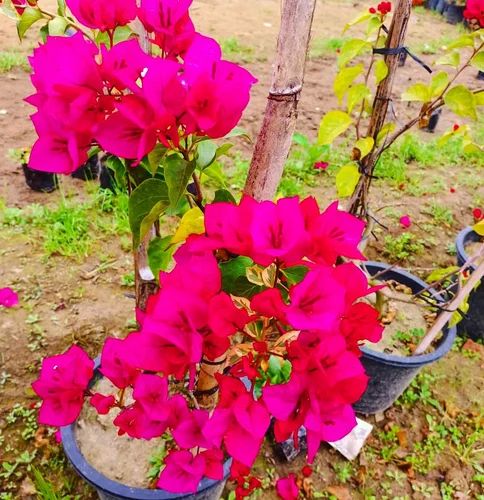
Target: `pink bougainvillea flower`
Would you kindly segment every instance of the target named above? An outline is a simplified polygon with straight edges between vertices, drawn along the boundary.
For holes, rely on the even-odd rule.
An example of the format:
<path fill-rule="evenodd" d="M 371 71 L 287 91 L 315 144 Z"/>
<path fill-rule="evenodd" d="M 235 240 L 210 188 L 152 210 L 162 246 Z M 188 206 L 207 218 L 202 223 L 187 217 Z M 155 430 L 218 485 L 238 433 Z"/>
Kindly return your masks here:
<path fill-rule="evenodd" d="M 305 465 L 301 470 L 303 476 L 305 477 L 309 477 L 312 475 L 313 471 L 312 467 L 308 465 Z"/>
<path fill-rule="evenodd" d="M 276 203 L 265 201 L 258 204 L 255 210 L 251 229 L 252 239 L 254 247 L 251 256 L 255 262 L 264 266 L 268 266 L 276 260 L 286 266 L 290 266 L 299 263 L 306 252 L 307 240 L 307 235 L 304 218 L 299 206 L 299 200 L 296 196 L 292 198 L 282 198 Z"/>
<path fill-rule="evenodd" d="M 221 481 L 224 476 L 224 469 L 223 464 L 224 454 L 222 450 L 218 449 L 207 449 L 199 454 L 204 458 L 205 462 L 205 467 L 204 476 L 214 480 Z"/>
<path fill-rule="evenodd" d="M 149 440 L 163 435 L 168 426 L 168 421 L 163 421 L 150 419 L 146 414 L 140 404 L 138 402 L 122 410 L 113 421 L 114 425 L 118 427 L 118 435 L 126 434 L 131 437 L 138 439 L 142 439 Z"/>
<path fill-rule="evenodd" d="M 173 493 L 195 493 L 204 474 L 206 467 L 205 459 L 203 455 L 193 456 L 190 451 L 171 451 L 165 460 L 166 465 L 161 474 L 157 484 L 157 487 Z"/>
<path fill-rule="evenodd" d="M 80 347 L 73 345 L 65 354 L 44 358 L 39 378 L 32 384 L 32 388 L 43 400 L 39 413 L 39 423 L 59 427 L 73 423 L 79 415 L 84 401 L 84 393 L 93 375 L 94 362 L 89 357 Z"/>
<path fill-rule="evenodd" d="M 62 443 L 62 435 L 60 429 L 59 429 L 55 432 L 54 437 L 57 444 L 58 442 L 58 444 Z"/>
<path fill-rule="evenodd" d="M 329 163 L 328 162 L 320 161 L 315 163 L 314 164 L 314 169 L 319 170 L 325 170 L 329 167 Z"/>
<path fill-rule="evenodd" d="M 17 293 L 9 287 L 5 287 L 5 288 L 0 289 L 0 306 L 6 307 L 7 308 L 11 308 L 17 306 L 19 303 L 19 301 Z"/>
<path fill-rule="evenodd" d="M 280 290 L 276 288 L 269 288 L 253 296 L 251 300 L 251 309 L 260 314 L 266 317 L 274 317 L 284 323 L 288 320 L 286 318 L 285 307 Z"/>
<path fill-rule="evenodd" d="M 104 81 L 114 86 L 120 91 L 128 89 L 134 92 L 139 91 L 138 81 L 151 61 L 151 59 L 141 48 L 138 39 L 131 39 L 117 44 L 109 50 L 104 46 L 101 47 L 102 61 L 100 68 L 101 75 Z"/>
<path fill-rule="evenodd" d="M 115 385 L 119 388 L 122 389 L 132 385 L 140 373 L 133 362 L 133 354 L 130 348 L 129 339 L 129 335 L 126 339 L 122 339 L 109 338 L 105 341 L 101 356 L 101 363 L 100 372 L 106 377 Z"/>
<path fill-rule="evenodd" d="M 205 435 L 214 447 L 219 447 L 223 440 L 228 453 L 236 460 L 248 467 L 252 467 L 262 444 L 264 437 L 270 422 L 270 415 L 261 400 L 256 401 L 240 380 L 228 376 L 216 375 L 220 388 L 220 402 L 204 429 Z"/>
<path fill-rule="evenodd" d="M 214 248 L 224 248 L 233 253 L 240 255 L 250 255 L 252 248 L 252 239 L 250 229 L 257 203 L 252 197 L 244 196 L 239 205 L 223 202 L 210 204 L 206 206 L 205 215 L 205 226 L 208 239 L 214 243 Z"/>
<path fill-rule="evenodd" d="M 134 384 L 133 397 L 139 404 L 145 413 L 150 419 L 164 421 L 168 420 L 170 411 L 168 403 L 168 380 L 157 375 L 147 374 L 140 374 L 137 378 Z"/>
<path fill-rule="evenodd" d="M 412 223 L 411 219 L 409 215 L 405 215 L 401 217 L 399 221 L 401 226 L 405 228 L 409 228 L 412 224 Z"/>
<path fill-rule="evenodd" d="M 250 380 L 253 380 L 260 376 L 259 371 L 254 366 L 254 357 L 252 353 L 250 353 L 247 355 L 242 357 L 239 362 L 232 366 L 230 373 L 236 377 L 241 378 L 246 377 Z"/>
<path fill-rule="evenodd" d="M 276 490 L 279 497 L 283 500 L 297 500 L 299 493 L 299 489 L 296 483 L 296 476 L 292 473 L 286 477 L 278 479 L 276 483 Z"/>
<path fill-rule="evenodd" d="M 358 248 L 366 224 L 357 218 L 345 212 L 338 209 L 338 202 L 334 202 L 317 218 L 311 217 L 308 219 L 311 247 L 307 256 L 312 260 L 319 263 L 324 263 L 332 265 L 336 262 L 337 257 L 341 256 L 349 258 L 365 260 L 365 258 Z"/>
<path fill-rule="evenodd" d="M 131 21 L 135 19 L 137 11 L 136 0 L 111 0 L 107 1 L 89 0 L 66 0 L 67 5 L 73 14 L 81 24 L 89 28 L 98 29 L 101 31 L 113 30 L 119 26 L 125 26 Z"/>
<path fill-rule="evenodd" d="M 236 307 L 230 296 L 226 292 L 221 292 L 213 297 L 209 304 L 209 317 L 208 322 L 211 329 L 214 334 L 221 337 L 226 337 L 234 334 L 238 331 L 242 330 L 249 320 L 249 316 L 246 310 Z"/>
<path fill-rule="evenodd" d="M 114 396 L 110 395 L 106 396 L 99 393 L 94 393 L 90 399 L 90 403 L 96 410 L 100 415 L 104 415 L 109 413 L 110 409 L 116 405 L 116 401 Z"/>
<path fill-rule="evenodd" d="M 203 430 L 209 418 L 209 413 L 205 410 L 193 410 L 187 413 L 185 417 L 178 424 L 173 430 L 172 434 L 175 441 L 180 448 L 189 449 L 196 447 L 210 448 L 210 445 L 203 433 Z"/>
<path fill-rule="evenodd" d="M 288 322 L 296 329 L 312 329 L 328 331 L 334 328 L 345 308 L 345 288 L 335 279 L 333 269 L 325 266 L 318 266 L 309 272 L 301 282 L 290 289 L 289 295 L 290 299 L 290 303 L 286 308 L 286 314 Z"/>

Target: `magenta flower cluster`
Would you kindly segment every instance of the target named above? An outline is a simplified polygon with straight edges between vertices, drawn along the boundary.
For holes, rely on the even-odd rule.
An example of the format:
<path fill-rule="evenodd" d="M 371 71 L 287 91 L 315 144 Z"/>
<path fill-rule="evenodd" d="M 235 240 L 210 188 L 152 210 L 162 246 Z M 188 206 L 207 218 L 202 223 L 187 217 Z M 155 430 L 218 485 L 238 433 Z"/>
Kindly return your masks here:
<path fill-rule="evenodd" d="M 315 199 L 286 198 L 275 203 L 244 197 L 239 204 L 217 203 L 206 206 L 204 235 L 191 235 L 175 255 L 175 268 L 160 276 L 161 290 L 150 299 L 139 329 L 124 339 L 107 339 L 102 352 L 100 371 L 121 391 L 110 394 L 93 394 L 87 386 L 93 371 L 93 362 L 76 346 L 63 355 L 46 359 L 34 389 L 43 400 L 40 415 L 40 423 L 57 426 L 71 424 L 79 415 L 85 396 L 101 415 L 113 411 L 114 424 L 122 434 L 141 439 L 153 439 L 170 431 L 175 444 L 167 457 L 158 482 L 159 487 L 172 492 L 195 492 L 202 477 L 222 479 L 224 459 L 233 457 L 232 474 L 238 481 L 237 497 L 242 499 L 259 482 L 249 474 L 273 418 L 277 441 L 297 436 L 302 425 L 307 429 L 308 461 L 312 462 L 321 442 L 339 440 L 356 425 L 352 404 L 360 398 L 367 385 L 367 378 L 359 358 L 361 341 L 378 341 L 382 333 L 377 311 L 361 299 L 372 292 L 365 275 L 349 258 L 363 258 L 358 249 L 364 226 L 361 221 L 331 205 L 321 214 Z M 226 292 L 221 269 L 236 258 L 244 258 L 253 268 L 272 277 L 243 299 Z M 227 368 L 216 376 L 219 387 L 218 402 L 212 411 L 197 408 L 189 395 L 196 385 L 202 362 L 227 358 Z M 268 363 L 290 363 L 290 375 L 283 382 L 271 380 L 268 374 Z M 299 270 L 298 278 L 289 279 L 293 270 Z M 123 397 L 130 393 L 129 404 Z"/>
<path fill-rule="evenodd" d="M 135 0 L 111 0 L 107 2 L 88 0 L 68 0 L 67 4 L 80 24 L 106 32 L 110 40 L 99 47 L 80 31 L 70 38 L 49 36 L 45 44 L 37 48 L 30 60 L 33 71 L 31 79 L 37 92 L 26 100 L 38 109 L 32 119 L 39 138 L 32 149 L 29 165 L 34 169 L 68 174 L 84 163 L 92 146 L 99 146 L 107 152 L 137 164 L 160 143 L 176 151 L 181 140 L 191 136 L 223 137 L 237 124 L 249 100 L 250 87 L 257 81 L 248 71 L 235 64 L 222 60 L 221 49 L 217 42 L 196 32 L 187 12 L 192 0 L 143 0 L 138 8 Z M 136 17 L 151 34 L 150 42 L 158 46 L 157 55 L 147 55 L 141 48 L 139 38 L 134 36 L 114 45 L 116 28 L 124 26 Z"/>

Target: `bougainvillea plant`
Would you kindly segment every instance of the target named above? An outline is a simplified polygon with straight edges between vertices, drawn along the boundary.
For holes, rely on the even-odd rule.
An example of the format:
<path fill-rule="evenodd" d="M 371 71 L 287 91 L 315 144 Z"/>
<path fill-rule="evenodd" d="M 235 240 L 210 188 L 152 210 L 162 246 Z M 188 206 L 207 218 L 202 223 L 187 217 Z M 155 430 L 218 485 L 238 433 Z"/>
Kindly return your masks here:
<path fill-rule="evenodd" d="M 312 462 L 321 442 L 339 440 L 356 425 L 352 404 L 360 398 L 367 385 L 367 377 L 359 360 L 361 343 L 366 340 L 378 341 L 382 333 L 377 311 L 361 299 L 372 292 L 365 275 L 356 265 L 340 258 L 362 258 L 358 246 L 365 226 L 361 221 L 331 205 L 321 214 L 315 199 L 283 198 L 276 203 L 244 197 L 239 204 L 221 202 L 207 205 L 205 212 L 205 234 L 191 236 L 176 252 L 174 269 L 160 276 L 161 290 L 150 298 L 146 311 L 140 316 L 140 328 L 123 339 L 107 338 L 102 351 L 100 372 L 111 381 L 115 390 L 110 394 L 93 393 L 88 385 L 93 376 L 94 363 L 80 347 L 73 346 L 64 354 L 45 359 L 39 379 L 32 386 L 43 401 L 38 419 L 42 424 L 57 426 L 71 424 L 78 416 L 86 398 L 101 415 L 110 412 L 119 433 L 140 439 L 154 439 L 169 431 L 175 444 L 166 458 L 157 486 L 172 492 L 195 492 L 202 477 L 223 479 L 223 461 L 232 457 L 232 475 L 238 481 L 237 496 L 242 498 L 258 480 L 249 474 L 273 418 L 275 438 L 280 442 L 292 436 L 296 439 L 301 425 L 307 429 L 308 461 Z M 204 409 L 197 404 L 196 382 L 205 361 L 220 364 L 220 372 L 213 375 L 220 389 L 214 408 Z"/>
<path fill-rule="evenodd" d="M 403 92 L 399 100 L 417 105 L 411 105 L 412 115 L 407 120 L 397 116 L 396 105 L 391 94 L 385 97 L 389 104 L 385 115 L 377 116 L 376 105 L 389 75 L 388 57 L 398 57 L 398 53 L 386 55 L 385 49 L 388 41 L 389 17 L 393 9 L 391 2 L 381 2 L 375 7 L 371 7 L 345 26 L 345 32 L 357 26 L 365 27 L 360 34 L 348 38 L 340 49 L 337 62 L 338 70 L 332 87 L 340 105 L 338 109 L 328 111 L 322 118 L 319 133 L 319 144 L 330 146 L 342 134 L 347 133 L 350 138 L 349 154 L 336 175 L 336 186 L 339 199 L 351 198 L 348 211 L 372 221 L 368 194 L 374 175 L 375 168 L 381 156 L 401 136 L 413 127 L 427 128 L 431 115 L 443 107 L 462 118 L 476 120 L 479 106 L 484 106 L 484 92 L 482 88 L 476 90 L 458 82 L 459 78 L 470 66 L 484 71 L 484 29 L 462 34 L 446 45 L 445 52 L 432 66 L 432 73 L 426 82 L 414 83 Z M 473 142 L 469 125 L 463 124 L 445 132 L 440 140 L 440 146 L 454 137 L 460 138 L 464 151 L 482 153 L 482 147 Z M 427 73 L 422 66 L 422 75 Z M 397 50 L 405 51 L 404 46 Z"/>

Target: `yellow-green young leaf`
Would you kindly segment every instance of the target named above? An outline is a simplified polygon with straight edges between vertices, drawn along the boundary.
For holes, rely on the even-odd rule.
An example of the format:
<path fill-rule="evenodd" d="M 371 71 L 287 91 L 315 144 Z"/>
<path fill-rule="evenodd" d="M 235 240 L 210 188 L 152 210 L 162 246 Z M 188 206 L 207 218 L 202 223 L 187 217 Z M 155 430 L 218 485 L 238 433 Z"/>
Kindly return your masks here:
<path fill-rule="evenodd" d="M 475 98 L 476 106 L 483 106 L 484 104 L 484 91 L 479 91 L 474 94 Z"/>
<path fill-rule="evenodd" d="M 441 147 L 448 143 L 451 138 L 455 136 L 455 135 L 452 130 L 446 132 L 438 139 L 437 143 L 438 147 Z"/>
<path fill-rule="evenodd" d="M 22 39 L 29 28 L 37 21 L 43 18 L 43 14 L 41 13 L 40 9 L 28 6 L 26 7 L 17 24 L 17 29 L 19 38 Z"/>
<path fill-rule="evenodd" d="M 468 88 L 463 85 L 458 85 L 451 88 L 444 96 L 444 101 L 451 111 L 460 116 L 471 118 L 475 120 L 477 119 L 476 104 L 474 95 Z"/>
<path fill-rule="evenodd" d="M 382 22 L 380 16 L 376 15 L 373 15 L 370 19 L 368 23 L 366 31 L 367 35 L 369 35 L 375 32 L 382 26 Z"/>
<path fill-rule="evenodd" d="M 388 135 L 396 128 L 396 124 L 392 122 L 389 122 L 384 125 L 381 129 L 377 136 L 376 143 L 378 146 L 384 140 L 385 140 Z"/>
<path fill-rule="evenodd" d="M 172 243 L 178 243 L 184 241 L 192 234 L 201 234 L 205 232 L 204 218 L 204 214 L 197 206 L 188 210 L 183 216 L 180 222 L 180 224 L 175 234 L 171 240 Z"/>
<path fill-rule="evenodd" d="M 357 185 L 361 175 L 356 165 L 352 163 L 344 166 L 340 169 L 336 176 L 336 185 L 338 197 L 343 198 L 348 197 L 352 195 Z"/>
<path fill-rule="evenodd" d="M 352 112 L 355 106 L 359 105 L 363 100 L 369 98 L 371 94 L 369 88 L 365 84 L 361 83 L 353 86 L 348 90 L 347 103 L 348 113 Z"/>
<path fill-rule="evenodd" d="M 358 39 L 349 39 L 342 45 L 340 53 L 338 57 L 338 67 L 340 68 L 344 66 L 353 59 L 360 54 L 370 49 L 372 44 L 364 40 Z"/>
<path fill-rule="evenodd" d="M 370 153 L 373 148 L 374 144 L 374 139 L 371 137 L 365 137 L 367 138 L 362 138 L 356 141 L 355 146 L 360 152 L 361 154 L 360 159 L 364 158 L 366 156 Z"/>
<path fill-rule="evenodd" d="M 463 317 L 459 311 L 456 311 L 451 317 L 449 321 L 448 326 L 452 328 L 453 327 L 457 325 L 463 318 Z M 469 308 L 469 303 L 468 301 L 469 297 L 467 296 L 462 302 L 459 306 L 459 310 L 464 314 L 468 312 Z"/>
<path fill-rule="evenodd" d="M 436 269 L 429 274 L 426 281 L 430 283 L 433 283 L 437 281 L 441 280 L 447 276 L 451 273 L 453 273 L 459 270 L 459 266 L 451 266 L 449 267 Z"/>
<path fill-rule="evenodd" d="M 68 24 L 68 21 L 63 17 L 56 16 L 55 18 L 50 21 L 49 20 L 48 27 L 49 35 L 54 36 L 60 36 L 64 35 Z"/>
<path fill-rule="evenodd" d="M 481 236 L 484 236 L 484 220 L 481 220 L 473 226 L 473 230 L 478 234 Z"/>
<path fill-rule="evenodd" d="M 471 59 L 470 64 L 476 68 L 480 71 L 484 71 L 484 52 L 480 51 L 482 52 L 479 52 Z"/>
<path fill-rule="evenodd" d="M 478 144 L 476 144 L 469 139 L 465 140 L 464 139 L 463 148 L 464 153 L 469 154 L 483 153 L 484 151 Z"/>
<path fill-rule="evenodd" d="M 466 34 L 459 37 L 455 40 L 449 44 L 447 46 L 447 50 L 455 49 L 469 46 L 472 47 L 474 46 L 474 41 L 472 36 L 467 34 Z"/>
<path fill-rule="evenodd" d="M 408 101 L 429 102 L 431 98 L 431 93 L 429 87 L 422 83 L 416 83 L 407 89 L 402 95 L 402 101 Z"/>
<path fill-rule="evenodd" d="M 369 12 L 365 12 L 346 24 L 344 28 L 343 33 L 345 32 L 351 27 L 357 24 L 364 22 L 372 17 L 373 16 Z"/>
<path fill-rule="evenodd" d="M 352 118 L 346 113 L 338 110 L 334 110 L 325 114 L 320 125 L 318 137 L 318 141 L 320 145 L 329 145 L 340 135 L 346 131 L 353 122 Z"/>
<path fill-rule="evenodd" d="M 344 68 L 339 71 L 335 78 L 333 86 L 334 92 L 336 96 L 340 102 L 351 85 L 357 77 L 363 73 L 364 69 L 363 64 L 359 64 L 354 66 Z"/>
<path fill-rule="evenodd" d="M 460 54 L 458 51 L 454 50 L 450 52 L 449 52 L 438 59 L 436 62 L 437 65 L 447 65 L 456 68 L 460 65 Z"/>
<path fill-rule="evenodd" d="M 377 85 L 387 77 L 388 73 L 388 67 L 384 60 L 383 59 L 379 59 L 375 65 L 375 71 L 376 85 Z"/>
<path fill-rule="evenodd" d="M 435 75 L 432 79 L 430 86 L 430 93 L 432 98 L 440 96 L 442 94 L 449 82 L 449 78 L 447 73 L 445 71 L 441 71 Z"/>

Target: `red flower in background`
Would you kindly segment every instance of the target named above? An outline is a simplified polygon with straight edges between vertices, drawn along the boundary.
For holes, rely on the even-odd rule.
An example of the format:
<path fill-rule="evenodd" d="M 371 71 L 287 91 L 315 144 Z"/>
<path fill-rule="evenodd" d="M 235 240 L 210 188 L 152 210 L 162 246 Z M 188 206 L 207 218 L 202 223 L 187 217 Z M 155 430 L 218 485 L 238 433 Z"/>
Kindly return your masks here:
<path fill-rule="evenodd" d="M 378 4 L 377 9 L 382 15 L 385 15 L 391 12 L 392 6 L 391 2 L 382 2 Z"/>
<path fill-rule="evenodd" d="M 482 209 L 478 208 L 474 208 L 472 212 L 474 218 L 476 222 L 478 222 L 483 219 L 484 219 L 484 212 Z"/>

